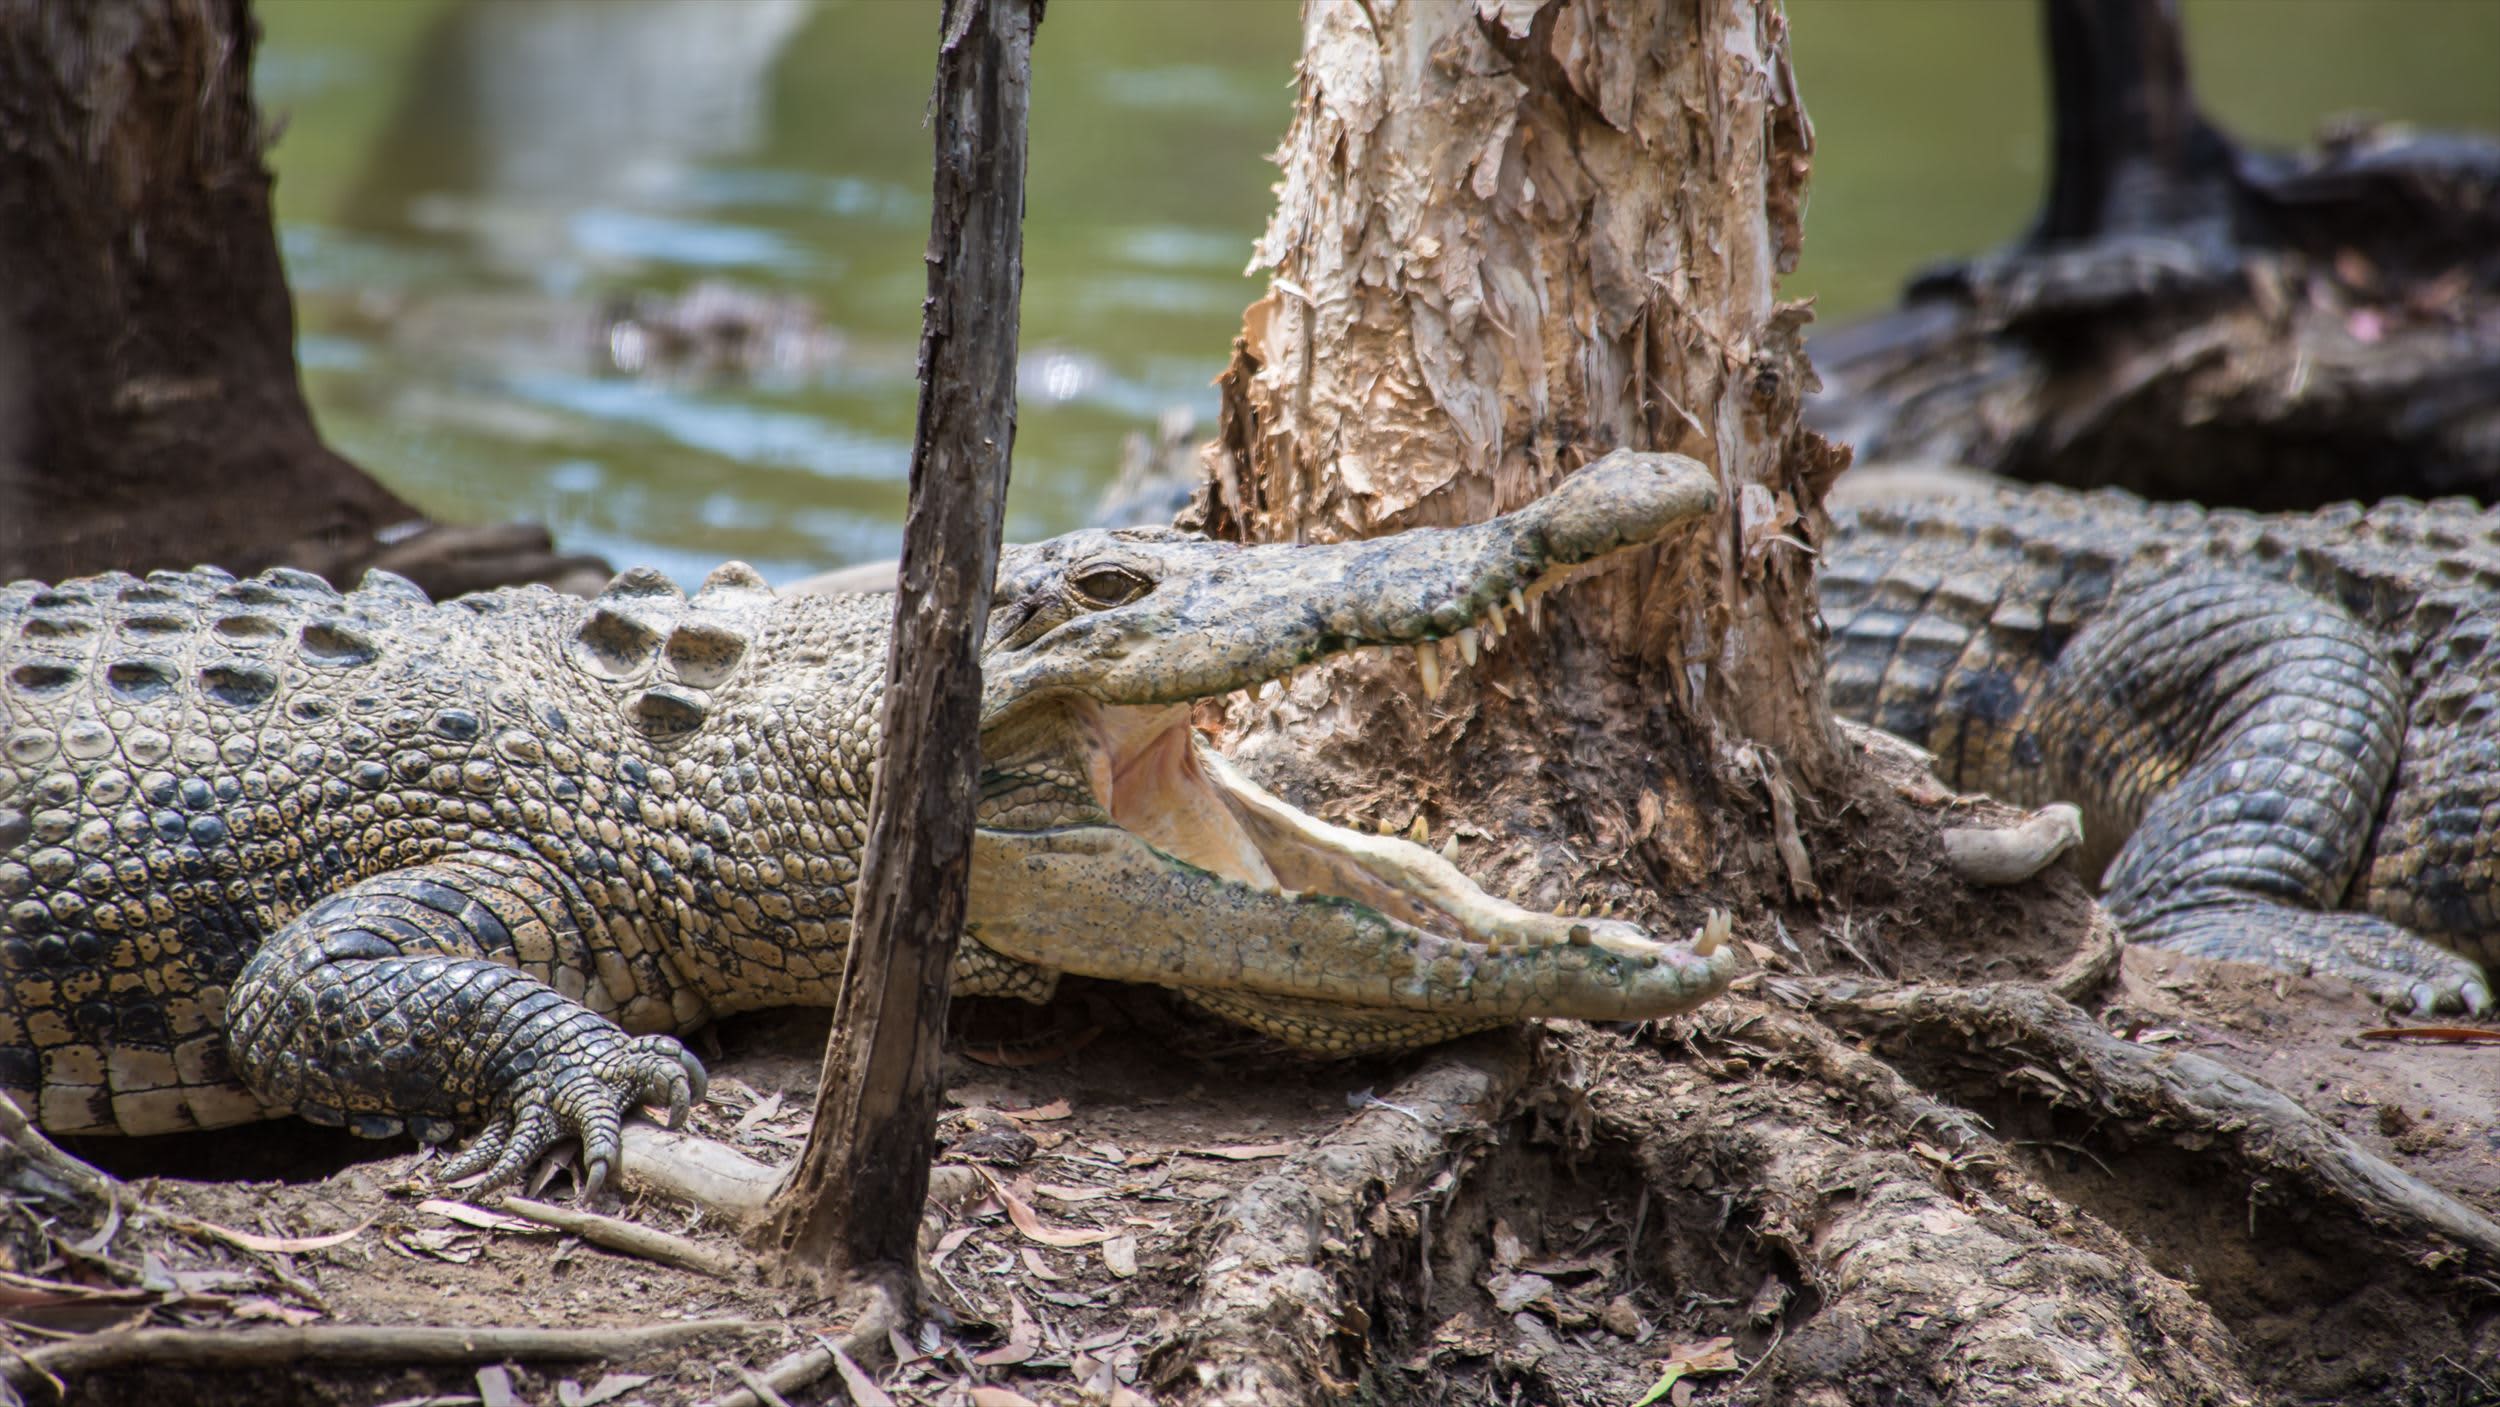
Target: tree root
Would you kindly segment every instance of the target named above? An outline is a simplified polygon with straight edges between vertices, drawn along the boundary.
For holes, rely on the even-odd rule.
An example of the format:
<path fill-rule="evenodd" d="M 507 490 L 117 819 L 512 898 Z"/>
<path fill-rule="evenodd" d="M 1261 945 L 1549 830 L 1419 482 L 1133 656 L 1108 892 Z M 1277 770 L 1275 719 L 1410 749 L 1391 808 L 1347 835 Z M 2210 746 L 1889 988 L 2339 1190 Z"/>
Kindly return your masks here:
<path fill-rule="evenodd" d="M 1410 1295 L 1404 1257 L 1431 1240 L 1426 1212 L 1478 1191 L 1475 1158 L 1532 1088 L 1582 1102 L 1564 1121 L 1638 1166 L 1668 1224 L 1629 1245 L 1641 1278 L 1733 1305 L 1760 1280 L 1751 1318 L 1705 1309 L 1678 1334 L 1732 1332 L 1754 1343 L 1752 1374 L 1769 1400 L 1841 1404 L 1872 1380 L 1933 1382 L 1952 1403 L 2255 1402 L 2255 1389 L 2233 1368 L 2234 1339 L 2207 1308 L 2108 1226 L 2067 1206 L 2019 1169 L 1982 1125 L 1804 1017 L 1747 1003 L 1723 1002 L 1672 1028 L 1701 1058 L 1679 1063 L 1611 1036 L 1555 1031 L 1567 1064 L 1604 1071 L 1589 1081 L 1530 1084 L 1531 1048 L 1517 1036 L 1446 1050 L 1339 1132 L 1243 1190 L 1216 1220 L 1198 1300 L 1148 1362 L 1161 1401 L 1195 1404 L 1334 1402 L 1375 1370 L 1376 1321 L 1440 1303 L 1430 1283 Z M 1835 1099 L 1864 1117 L 1835 1122 Z"/>
<path fill-rule="evenodd" d="M 2060 802 L 2035 810 L 2023 823 L 2013 826 L 1946 827 L 1939 833 L 1947 867 L 1971 885 L 1998 886 L 2028 881 L 2083 842 L 2081 811 L 2072 804 Z"/>
<path fill-rule="evenodd" d="M 1964 1404 L 2254 1403 L 2254 1388 L 2233 1368 L 2233 1338 L 2209 1310 L 2108 1226 L 2069 1207 L 2016 1168 L 1971 1116 L 1947 1106 L 1808 1020 L 1725 1002 L 1682 1025 L 1687 1043 L 1715 1070 L 1631 1050 L 1588 1093 L 1597 1138 L 1629 1142 L 1653 1186 L 1675 1190 L 1665 1239 L 1680 1282 L 1724 1269 L 1740 1252 L 1727 1244 L 1731 1224 L 1784 1265 L 1755 1297 L 1744 1333 L 1774 1335 L 1748 1372 L 1769 1400 L 1835 1405 L 1857 1401 L 1869 1381 L 1930 1383 L 1942 1401 Z M 1835 1094 L 1869 1121 L 1834 1121 Z M 1869 1124 L 1893 1137 L 1870 1142 Z"/>
<path fill-rule="evenodd" d="M 1346 1385 L 1323 1366 L 1339 1361 L 1333 1343 L 1341 1334 L 1363 1339 L 1371 1318 L 1348 1283 L 1348 1272 L 1378 1248 L 1367 1228 L 1371 1213 L 1385 1205 L 1441 1192 L 1472 1159 L 1488 1132 L 1511 1112 L 1532 1071 L 1532 1048 L 1524 1034 L 1512 1032 L 1447 1047 L 1330 1136 L 1245 1186 L 1214 1220 L 1197 1299 L 1146 1365 L 1162 1402 L 1229 1407 L 1341 1402 Z"/>
<path fill-rule="evenodd" d="M 784 1325 L 721 1318 L 630 1329 L 570 1329 L 416 1326 L 313 1326 L 234 1329 L 144 1329 L 89 1335 L 15 1356 L 0 1364 L 0 1379 L 20 1389 L 81 1374 L 132 1368 L 256 1368 L 302 1364 L 387 1366 L 541 1359 L 580 1360 L 625 1358 L 713 1334 L 779 1332 Z"/>
<path fill-rule="evenodd" d="M 672 1130 L 639 1119 L 624 1124 L 619 1176 L 624 1183 L 700 1205 L 738 1223 L 749 1223 L 761 1216 L 783 1175 L 783 1169 L 748 1157 L 730 1147 L 693 1133 Z"/>
<path fill-rule="evenodd" d="M 2111 1036 L 2084 1012 L 2044 989 L 2026 984 L 1885 988 L 1850 982 L 1810 981 L 1780 985 L 1816 1015 L 1962 1087 L 2002 1092 L 2008 1072 L 2025 1065 L 2047 1068 L 2066 1084 L 2065 1099 L 2147 1138 L 2220 1146 L 2245 1172 L 2297 1190 L 2316 1203 L 2342 1209 L 2371 1230 L 2388 1253 L 2427 1267 L 2467 1260 L 2484 1275 L 2500 1270 L 2500 1224 L 2371 1154 L 2288 1097 L 2207 1057 L 2140 1046 Z"/>

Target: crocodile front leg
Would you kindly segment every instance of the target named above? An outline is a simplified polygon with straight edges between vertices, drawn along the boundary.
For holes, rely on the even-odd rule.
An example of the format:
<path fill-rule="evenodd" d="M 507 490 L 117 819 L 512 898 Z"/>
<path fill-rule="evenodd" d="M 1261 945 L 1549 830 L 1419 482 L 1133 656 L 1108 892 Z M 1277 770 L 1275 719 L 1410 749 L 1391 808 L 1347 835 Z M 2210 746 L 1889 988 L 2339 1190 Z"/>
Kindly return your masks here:
<path fill-rule="evenodd" d="M 550 1146 L 570 1135 L 582 1142 L 586 1197 L 596 1193 L 620 1155 L 622 1113 L 630 1104 L 665 1102 L 674 1128 L 706 1088 L 702 1067 L 669 1035 L 634 1036 L 516 964 L 519 949 L 579 953 L 579 938 L 556 888 L 530 861 L 477 855 L 403 869 L 368 878 L 310 908 L 270 939 L 243 969 L 231 990 L 227 1026 L 234 1067 L 258 1097 L 309 1118 L 380 1138 L 407 1128 L 428 1142 L 449 1139 L 459 1126 L 485 1124 L 483 1136 L 444 1170 L 450 1180 L 483 1170 L 489 1187 L 516 1177 Z"/>
<path fill-rule="evenodd" d="M 2399 678 L 2371 633 L 2332 604 L 2297 588 L 2229 573 L 2195 573 L 2117 595 L 2103 621 L 2081 634 L 2056 664 L 2042 726 L 2069 794 L 2097 799 L 2104 814 L 2142 809 L 2104 881 L 2107 905 L 2131 940 L 2202 956 L 2333 975 L 2353 981 L 2388 1005 L 2423 1013 L 2490 1006 L 2491 987 L 2476 963 L 2377 916 L 2336 911 L 2360 865 L 2404 736 L 2405 712 Z"/>

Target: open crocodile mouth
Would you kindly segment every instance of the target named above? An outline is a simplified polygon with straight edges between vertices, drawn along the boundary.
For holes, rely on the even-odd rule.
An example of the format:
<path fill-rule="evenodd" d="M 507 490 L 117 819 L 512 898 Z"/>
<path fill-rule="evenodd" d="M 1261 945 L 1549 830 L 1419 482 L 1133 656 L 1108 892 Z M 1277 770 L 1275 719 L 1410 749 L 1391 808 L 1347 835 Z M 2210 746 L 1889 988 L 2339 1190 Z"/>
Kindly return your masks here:
<path fill-rule="evenodd" d="M 1488 894 L 1441 854 L 1411 840 L 1341 827 L 1310 815 L 1268 792 L 1240 772 L 1195 729 L 1189 706 L 1116 706 L 1082 698 L 1073 704 L 1094 755 L 1087 771 L 1098 800 L 1117 825 L 1173 859 L 1264 892 L 1348 900 L 1426 932 L 1494 948 L 1545 943 L 1595 944 L 1637 959 L 1666 951 L 1633 924 L 1538 914 Z M 1486 636 L 1499 639 L 1506 629 L 1505 606 L 1533 619 L 1538 595 L 1557 584 L 1549 580 L 1494 605 L 1477 624 L 1409 647 L 1427 692 L 1437 695 L 1449 670 L 1477 663 Z M 1716 942 L 1707 938 L 1698 955 L 1711 956 Z M 1600 564 L 1594 562 L 1569 574 L 1575 578 Z"/>
<path fill-rule="evenodd" d="M 1736 966 L 1723 915 L 1686 942 L 1660 942 L 1630 922 L 1537 914 L 1489 894 L 1424 845 L 1329 824 L 1263 791 L 1198 736 L 1189 719 L 1193 702 L 1265 686 L 1306 665 L 1358 649 L 1410 649 L 1429 693 L 1536 609 L 1535 597 L 1708 512 L 1716 497 L 1708 470 L 1679 456 L 1614 454 L 1581 470 L 1539 501 L 1486 523 L 1327 546 L 1253 547 L 1096 534 L 1056 540 L 1011 574 L 1016 601 L 984 661 L 984 751 L 1004 781 L 977 841 L 970 933 L 995 953 L 1048 970 L 1170 985 L 1224 1014 L 1335 1049 L 1402 1044 L 1399 1030 L 1451 1032 L 1528 1017 L 1643 1019 L 1683 1010 L 1723 988 Z M 1110 598 L 1073 610 L 1064 583 L 1084 598 Z"/>

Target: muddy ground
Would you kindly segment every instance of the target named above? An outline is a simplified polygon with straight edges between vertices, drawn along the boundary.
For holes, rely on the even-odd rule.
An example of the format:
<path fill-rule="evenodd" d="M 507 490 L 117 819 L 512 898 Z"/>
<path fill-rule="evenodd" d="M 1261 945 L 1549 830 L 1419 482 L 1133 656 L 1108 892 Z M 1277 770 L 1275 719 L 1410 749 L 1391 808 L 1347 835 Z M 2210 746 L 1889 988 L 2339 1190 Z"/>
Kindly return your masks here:
<path fill-rule="evenodd" d="M 1822 904 L 1752 907 L 1739 930 L 1762 970 L 1695 1016 L 1631 1030 L 1557 1024 L 1401 1058 L 1312 1063 L 1194 1017 L 1154 994 L 1074 982 L 1051 1007 L 959 1003 L 939 1161 L 958 1166 L 924 1230 L 933 1292 L 945 1311 L 870 1367 L 893 1402 L 975 1404 L 1295 1400 L 1581 1405 L 1982 1400 L 1997 1381 L 2077 1384 L 2078 1361 L 2135 1356 L 2133 1401 L 2500 1402 L 2500 1282 L 2471 1248 L 2439 1254 L 2274 1174 L 2237 1133 L 2129 1116 L 2082 1067 L 1989 1044 L 1887 1038 L 1866 1003 L 1919 989 L 2008 994 L 2053 981 L 2081 991 L 2097 1031 L 2170 1060 L 2193 1052 L 2291 1095 L 2357 1146 L 2486 1216 L 2500 1216 L 2499 1048 L 2366 1039 L 2388 1018 L 2341 985 L 2134 951 L 2096 974 L 2093 912 L 2070 874 L 1998 891 L 1969 890 L 1939 868 L 1933 826 L 2000 814 L 1942 793 L 1892 760 L 1863 786 L 1864 814 L 1808 830 L 1833 891 Z M 726 1280 L 596 1248 L 434 1186 L 429 1155 L 286 1122 L 216 1134 L 74 1145 L 154 1204 L 249 1234 L 336 1242 L 267 1254 L 24 1195 L 8 1200 L 0 1311 L 17 1354 L 129 1326 L 502 1325 L 634 1330 L 686 1319 L 755 1324 L 604 1362 L 379 1368 L 338 1362 L 79 1371 L 65 1386 L 73 1403 L 677 1403 L 710 1402 L 836 1323 L 829 1309 L 761 1284 L 734 1225 L 681 1204 L 630 1194 L 605 1208 L 726 1250 L 742 1263 Z M 782 1013 L 728 1023 L 698 1042 L 715 1075 L 696 1127 L 761 1159 L 787 1160 L 804 1137 L 825 1025 L 821 1013 Z M 1656 901 L 1625 891 L 1601 898 L 1665 922 Z M 842 1400 L 829 1381 L 788 1394 L 792 1402 Z M 27 1401 L 55 1401 L 54 1386 L 21 1374 Z M 2124 1324 L 2094 1326 L 2105 1290 Z"/>

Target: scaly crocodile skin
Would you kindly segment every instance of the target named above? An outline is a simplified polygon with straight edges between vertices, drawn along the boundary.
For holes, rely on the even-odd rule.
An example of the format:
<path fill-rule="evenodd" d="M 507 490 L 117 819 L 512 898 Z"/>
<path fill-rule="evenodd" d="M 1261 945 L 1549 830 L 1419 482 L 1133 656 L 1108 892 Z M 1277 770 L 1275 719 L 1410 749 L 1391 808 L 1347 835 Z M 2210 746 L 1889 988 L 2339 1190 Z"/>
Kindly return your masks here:
<path fill-rule="evenodd" d="M 2389 1003 L 2425 1011 L 2490 1005 L 2490 984 L 2476 965 L 2500 959 L 2500 658 L 2500 516 L 2463 502 L 2404 502 L 2273 517 L 2147 503 L 2127 495 L 2035 489 L 1841 509 L 1823 559 L 1819 596 L 1832 634 L 1828 688 L 1836 710 L 1926 745 L 1948 783 L 2029 804 L 2066 799 L 2081 805 L 2110 908 L 2133 941 L 2352 978 Z"/>
<path fill-rule="evenodd" d="M 428 1140 L 482 1124 L 488 1133 L 455 1167 L 511 1177 L 558 1137 L 581 1136 L 594 1184 L 614 1160 L 625 1107 L 701 1098 L 703 1073 L 669 1035 L 727 1011 L 834 998 L 875 766 L 892 597 L 777 597 L 745 566 L 729 564 L 690 599 L 650 571 L 624 573 L 593 603 L 533 588 L 434 604 L 403 580 L 375 574 L 351 594 L 284 570 L 243 582 L 209 570 L 0 587 L 0 1085 L 52 1131 L 145 1133 L 295 1112 L 378 1137 L 407 1126 Z M 1170 985 L 1286 1039 L 1327 1051 L 1396 1047 L 1529 1016 L 1638 1017 L 1681 1010 L 1725 985 L 1735 959 L 1724 943 L 1662 944 L 1627 924 L 1526 914 L 1483 893 L 1422 847 L 1327 827 L 1233 776 L 1187 726 L 1189 705 L 1349 647 L 1428 643 L 1466 628 L 1562 569 L 1652 542 L 1714 502 L 1708 472 L 1674 456 L 1613 456 L 1491 524 L 1328 547 L 1234 547 L 1161 532 L 1088 532 L 1008 553 L 984 654 L 983 793 L 959 990 L 1042 998 L 1062 972 Z"/>

